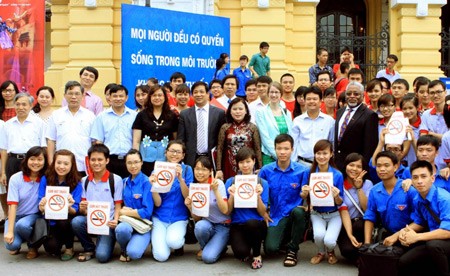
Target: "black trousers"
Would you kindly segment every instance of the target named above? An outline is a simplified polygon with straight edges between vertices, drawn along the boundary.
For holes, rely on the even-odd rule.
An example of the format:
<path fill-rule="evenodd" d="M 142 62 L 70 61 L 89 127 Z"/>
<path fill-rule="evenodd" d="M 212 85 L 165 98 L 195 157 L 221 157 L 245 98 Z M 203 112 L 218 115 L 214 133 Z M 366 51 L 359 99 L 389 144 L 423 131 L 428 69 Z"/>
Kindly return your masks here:
<path fill-rule="evenodd" d="M 56 255 L 60 255 L 63 244 L 67 250 L 68 249 L 73 248 L 74 240 L 74 234 L 72 229 L 71 222 L 74 216 L 69 216 L 68 220 L 55 220 L 51 222 L 55 223 L 49 227 L 49 234 L 47 239 L 44 243 L 44 247 L 46 252 L 50 254 Z"/>
<path fill-rule="evenodd" d="M 5 171 L 7 179 L 7 183 L 9 183 L 9 181 L 10 177 L 21 170 L 21 164 L 24 159 L 20 159 L 15 156 L 8 156 L 7 162 L 6 164 Z"/>
<path fill-rule="evenodd" d="M 120 158 L 116 155 L 110 155 L 110 160 L 107 166 L 108 171 L 109 171 L 122 177 L 123 178 L 124 178 L 130 175 L 126 167 L 125 159 L 121 158 Z"/>
<path fill-rule="evenodd" d="M 345 258 L 352 262 L 356 262 L 358 257 L 358 249 L 355 247 L 353 245 L 348 237 L 344 227 L 342 227 L 340 234 L 337 241 L 341 254 Z M 352 220 L 352 232 L 356 239 L 360 242 L 364 242 L 364 222 L 363 218 L 358 220 Z"/>
<path fill-rule="evenodd" d="M 251 255 L 251 252 L 254 257 L 261 255 L 261 247 L 263 239 L 266 237 L 267 231 L 267 226 L 264 220 L 260 221 L 256 220 L 249 220 L 242 224 L 232 224 L 230 230 L 230 243 L 235 257 L 239 259 L 243 259 Z"/>
<path fill-rule="evenodd" d="M 448 258 L 450 255 L 450 240 L 430 240 L 430 241 L 419 243 L 413 247 L 400 257 L 399 262 L 399 275 L 450 275 Z"/>

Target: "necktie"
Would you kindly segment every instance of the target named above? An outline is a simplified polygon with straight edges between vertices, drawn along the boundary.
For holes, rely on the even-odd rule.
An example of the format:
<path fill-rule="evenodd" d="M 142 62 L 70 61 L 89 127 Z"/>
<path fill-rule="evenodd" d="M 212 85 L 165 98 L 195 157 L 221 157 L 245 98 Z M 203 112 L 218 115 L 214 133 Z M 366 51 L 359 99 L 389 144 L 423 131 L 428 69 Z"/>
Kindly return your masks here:
<path fill-rule="evenodd" d="M 342 125 L 341 124 L 340 132 L 338 138 L 338 142 L 340 142 L 347 127 L 349 122 L 351 113 L 353 110 L 354 109 L 350 108 L 347 113 L 344 119 L 344 121 Z"/>
<path fill-rule="evenodd" d="M 205 124 L 206 116 L 205 111 L 202 107 L 197 110 L 197 152 L 200 153 L 206 153 L 208 149 L 207 150 L 206 134 L 207 129 L 205 128 Z"/>

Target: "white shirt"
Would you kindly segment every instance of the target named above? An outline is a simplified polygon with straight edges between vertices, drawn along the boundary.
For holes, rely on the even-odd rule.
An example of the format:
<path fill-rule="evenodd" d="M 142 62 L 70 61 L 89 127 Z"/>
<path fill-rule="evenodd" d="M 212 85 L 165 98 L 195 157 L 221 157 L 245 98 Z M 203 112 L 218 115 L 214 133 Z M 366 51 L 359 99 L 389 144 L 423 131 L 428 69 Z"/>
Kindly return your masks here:
<path fill-rule="evenodd" d="M 229 98 L 224 94 L 224 95 L 220 96 L 222 97 L 216 98 L 216 99 L 219 103 L 227 109 L 228 109 L 229 103 L 232 100 L 236 98 L 235 94 L 231 99 Z"/>
<path fill-rule="evenodd" d="M 204 124 L 204 129 L 206 130 L 210 129 L 208 128 L 209 122 L 209 111 L 210 107 L 209 104 L 204 105 L 206 106 L 201 107 L 201 108 L 196 105 L 195 104 L 196 119 L 197 123 L 199 121 L 198 118 L 199 109 L 203 109 L 204 119 L 205 117 Z M 210 131 L 206 131 L 203 138 L 205 142 L 204 145 L 206 145 L 206 150 L 204 149 L 197 149 L 197 153 L 206 153 L 208 150 L 208 132 Z M 197 135 L 197 140 L 198 138 L 198 133 Z"/>
<path fill-rule="evenodd" d="M 38 146 L 46 147 L 45 132 L 45 126 L 42 120 L 36 116 L 29 114 L 27 118 L 21 123 L 16 116 L 4 123 L 3 130 L 0 135 L 0 148 L 5 150 L 9 153 L 13 153 L 20 154 L 26 153 L 31 147 Z"/>
<path fill-rule="evenodd" d="M 56 141 L 56 150 L 65 149 L 72 151 L 75 154 L 78 171 L 85 171 L 85 159 L 88 150 L 91 145 L 91 141 L 90 134 L 92 125 L 95 119 L 94 113 L 82 107 L 73 115 L 67 107 L 63 107 L 55 111 L 54 111 L 50 118 L 46 134 L 46 138 L 53 141 Z"/>

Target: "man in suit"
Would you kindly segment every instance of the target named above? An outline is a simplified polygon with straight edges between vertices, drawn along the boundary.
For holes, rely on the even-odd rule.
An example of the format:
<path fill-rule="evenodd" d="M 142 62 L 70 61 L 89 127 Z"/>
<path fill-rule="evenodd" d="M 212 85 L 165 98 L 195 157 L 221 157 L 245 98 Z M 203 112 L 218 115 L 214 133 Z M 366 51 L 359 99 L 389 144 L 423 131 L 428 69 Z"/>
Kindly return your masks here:
<path fill-rule="evenodd" d="M 362 154 L 367 164 L 377 145 L 378 141 L 378 118 L 377 114 L 369 109 L 362 103 L 364 98 L 364 89 L 363 85 L 355 81 L 351 81 L 347 86 L 345 94 L 347 106 L 337 111 L 337 116 L 335 126 L 335 138 L 334 142 L 335 158 L 336 165 L 341 171 L 345 170 L 344 165 L 345 159 L 349 153 L 356 152 Z"/>
<path fill-rule="evenodd" d="M 177 135 L 179 139 L 183 140 L 186 145 L 185 163 L 193 167 L 194 167 L 196 159 L 200 156 L 207 156 L 211 157 L 211 150 L 217 146 L 218 133 L 222 125 L 225 121 L 225 112 L 222 110 L 209 104 L 209 97 L 207 84 L 201 81 L 197 81 L 192 86 L 191 91 L 195 102 L 195 106 L 185 110 L 180 113 L 180 117 Z"/>

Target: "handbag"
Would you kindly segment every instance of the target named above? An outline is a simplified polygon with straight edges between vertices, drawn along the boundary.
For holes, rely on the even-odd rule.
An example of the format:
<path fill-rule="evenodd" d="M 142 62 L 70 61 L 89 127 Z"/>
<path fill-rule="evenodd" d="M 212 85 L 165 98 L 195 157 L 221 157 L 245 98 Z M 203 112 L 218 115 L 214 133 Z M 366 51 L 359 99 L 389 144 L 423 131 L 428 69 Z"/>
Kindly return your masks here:
<path fill-rule="evenodd" d="M 187 227 L 186 225 L 185 243 L 186 244 L 195 244 L 197 243 L 197 239 L 195 235 L 195 222 L 193 218 L 191 217 L 189 217 Z"/>
<path fill-rule="evenodd" d="M 46 220 L 42 218 L 37 218 L 34 225 L 30 241 L 29 242 L 29 246 L 32 248 L 39 248 L 44 242 L 47 239 L 48 235 L 48 224 Z"/>
<path fill-rule="evenodd" d="M 404 252 L 404 248 L 397 246 L 386 246 L 381 243 L 377 243 L 368 245 L 364 245 L 359 248 L 359 255 L 358 265 L 359 275 L 364 276 L 397 275 L 397 271 L 398 261 L 401 256 Z"/>
<path fill-rule="evenodd" d="M 119 218 L 119 221 L 124 222 L 125 222 L 131 225 L 131 227 L 139 233 L 142 234 L 149 232 L 152 228 L 152 223 L 150 220 L 146 219 L 137 218 L 129 216 L 123 215 L 122 214 Z"/>

